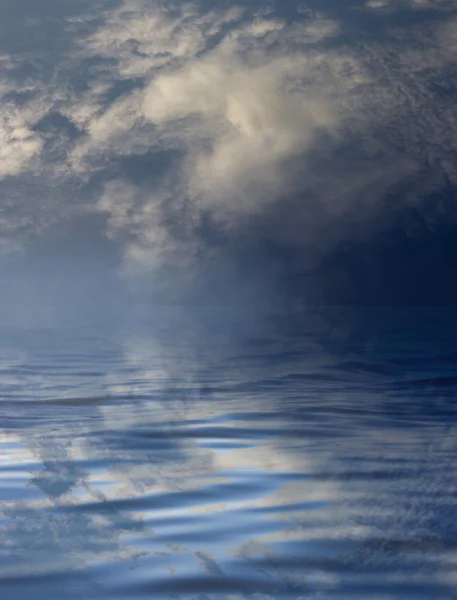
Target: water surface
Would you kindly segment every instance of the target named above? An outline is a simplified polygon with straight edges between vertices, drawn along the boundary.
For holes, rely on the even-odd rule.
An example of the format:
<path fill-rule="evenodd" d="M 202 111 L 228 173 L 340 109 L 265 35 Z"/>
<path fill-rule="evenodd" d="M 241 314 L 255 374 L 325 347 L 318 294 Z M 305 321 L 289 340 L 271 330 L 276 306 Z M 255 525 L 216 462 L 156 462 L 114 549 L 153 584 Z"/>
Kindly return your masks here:
<path fill-rule="evenodd" d="M 222 313 L 201 319 L 169 316 L 142 323 L 74 330 L 4 328 L 1 335 L 0 360 L 1 401 L 0 476 L 0 583 L 2 600 L 143 598 L 195 600 L 346 599 L 450 599 L 456 596 L 457 527 L 455 521 L 457 498 L 456 460 L 457 312 L 440 309 L 334 310 L 271 317 L 256 328 L 242 318 L 227 319 Z"/>

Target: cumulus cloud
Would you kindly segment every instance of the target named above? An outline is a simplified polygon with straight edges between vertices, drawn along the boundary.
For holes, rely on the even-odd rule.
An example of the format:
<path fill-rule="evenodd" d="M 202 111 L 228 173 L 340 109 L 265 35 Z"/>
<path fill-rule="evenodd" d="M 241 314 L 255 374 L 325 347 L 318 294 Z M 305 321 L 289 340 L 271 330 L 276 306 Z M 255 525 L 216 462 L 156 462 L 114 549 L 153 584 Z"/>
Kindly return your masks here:
<path fill-rule="evenodd" d="M 196 120 L 193 130 L 184 171 L 191 195 L 208 206 L 219 205 L 217 210 L 225 213 L 236 212 L 254 212 L 261 209 L 262 202 L 273 199 L 284 185 L 279 169 L 283 161 L 309 148 L 317 131 L 335 124 L 336 118 L 323 99 L 304 98 L 300 94 L 281 89 L 285 79 L 300 67 L 293 61 L 279 59 L 254 68 L 246 68 L 241 64 L 216 56 L 205 62 L 193 64 L 183 71 L 158 77 L 145 92 L 144 115 L 158 126 L 164 127 L 190 117 Z"/>
<path fill-rule="evenodd" d="M 257 15 L 239 24 L 243 10 L 233 9 L 227 13 L 212 12 L 198 17 L 186 6 L 173 21 L 173 31 L 182 32 L 185 23 L 185 43 L 176 50 L 174 41 L 159 35 L 154 41 L 160 48 L 149 48 L 146 53 L 154 58 L 160 52 L 161 65 L 155 64 L 147 85 L 122 97 L 86 123 L 87 136 L 71 151 L 72 164 L 83 170 L 112 154 L 124 156 L 147 149 L 176 151 L 180 158 L 174 165 L 173 178 L 167 172 L 152 194 L 144 190 L 131 193 L 142 198 L 140 213 L 134 209 L 124 214 L 122 232 L 116 215 L 108 220 L 111 236 L 130 240 L 126 247 L 126 259 L 156 266 L 165 255 L 176 257 L 176 250 L 182 239 L 176 239 L 176 230 L 187 239 L 180 252 L 187 258 L 203 245 L 195 233 L 201 225 L 202 215 L 210 214 L 213 223 L 224 231 L 233 231 L 239 221 L 259 214 L 287 191 L 291 161 L 305 154 L 320 135 L 337 133 L 344 110 L 334 101 L 338 94 L 362 83 L 365 76 L 355 59 L 303 49 L 338 34 L 338 24 L 328 18 L 291 26 L 278 19 Z M 107 19 L 105 28 L 94 36 L 87 48 L 99 51 L 102 40 L 118 40 L 118 13 Z M 148 20 L 149 27 L 159 27 L 162 18 L 171 26 L 169 17 L 153 11 L 146 17 L 142 6 L 134 15 L 127 14 L 127 29 L 136 27 L 138 19 Z M 97 206 L 106 212 L 118 211 L 108 197 L 116 184 L 110 183 L 105 189 L 102 200 Z M 137 60 L 119 41 L 121 57 L 117 64 L 120 76 L 125 75 L 126 61 Z M 204 35 L 206 46 L 201 45 L 202 31 L 221 38 L 213 47 Z M 323 63 L 329 72 L 319 76 Z M 102 53 L 113 50 L 103 44 Z M 170 219 L 174 220 L 174 228 L 169 227 Z M 154 170 L 154 156 L 150 168 Z"/>
<path fill-rule="evenodd" d="M 454 181 L 455 123 L 453 103 L 447 93 L 454 56 L 452 21 L 438 18 L 413 28 L 388 26 L 370 40 L 353 32 L 345 11 L 321 14 L 301 6 L 292 19 L 242 6 L 204 10 L 196 3 L 162 5 L 131 0 L 116 6 L 104 5 L 68 18 L 63 25 L 71 40 L 62 55 L 18 83 L 24 59 L 9 55 L 3 86 L 2 136 L 0 175 L 19 179 L 26 188 L 40 184 L 40 211 L 24 197 L 10 222 L 29 220 L 36 232 L 82 212 L 105 215 L 107 237 L 122 248 L 128 272 L 156 274 L 159 279 L 178 267 L 187 278 L 217 255 L 230 262 L 231 251 L 248 253 L 261 246 L 300 247 L 297 262 L 315 264 L 342 240 L 361 235 L 391 192 L 401 186 L 408 190 L 404 197 L 408 203 L 447 181 Z M 366 9 L 393 8 L 393 2 L 369 2 Z M 426 2 L 435 9 L 452 8 L 449 2 Z M 402 3 L 406 11 L 425 6 L 423 2 Z"/>

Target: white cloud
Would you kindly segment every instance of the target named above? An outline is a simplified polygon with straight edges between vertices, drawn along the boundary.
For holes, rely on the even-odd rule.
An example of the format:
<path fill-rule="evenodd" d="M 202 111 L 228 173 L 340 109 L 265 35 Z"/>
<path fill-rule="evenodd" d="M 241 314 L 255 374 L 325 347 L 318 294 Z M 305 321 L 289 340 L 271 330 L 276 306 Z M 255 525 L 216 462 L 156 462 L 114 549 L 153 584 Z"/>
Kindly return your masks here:
<path fill-rule="evenodd" d="M 346 212 L 364 212 L 397 183 L 407 180 L 425 164 L 434 166 L 434 176 L 419 183 L 426 190 L 443 176 L 456 179 L 454 161 L 456 127 L 453 104 L 447 96 L 431 93 L 431 82 L 446 85 L 446 74 L 456 57 L 452 21 L 393 30 L 373 41 L 351 43 L 345 22 L 309 11 L 293 23 L 277 17 L 273 11 L 253 12 L 242 6 L 203 12 L 194 4 L 175 5 L 129 0 L 120 6 L 69 20 L 68 27 L 73 36 L 72 54 L 64 52 L 47 83 L 35 74 L 17 87 L 13 75 L 22 63 L 20 57 L 6 57 L 1 89 L 6 98 L 0 124 L 5 142 L 0 149 L 0 176 L 39 175 L 41 214 L 26 197 L 17 203 L 17 215 L 5 217 L 11 224 L 26 220 L 38 228 L 67 219 L 80 210 L 106 213 L 109 237 L 123 246 L 127 265 L 161 269 L 169 263 L 182 264 L 189 273 L 193 258 L 204 262 L 205 243 L 201 236 L 201 219 L 210 214 L 212 224 L 225 234 L 253 227 L 252 222 L 275 207 L 278 219 L 263 225 L 265 235 L 277 241 L 305 245 L 333 243 L 330 228 L 344 237 L 344 227 L 328 226 L 332 219 L 343 219 Z M 34 130 L 42 116 L 63 115 L 76 130 L 74 137 Z M 123 171 L 124 162 L 147 154 L 154 183 L 142 184 Z M 75 185 L 96 182 L 89 193 L 80 194 Z M 161 156 L 173 153 L 172 166 L 160 166 Z M 75 73 L 81 73 L 85 84 L 74 84 Z M 386 2 L 370 2 L 371 8 L 386 8 Z M 27 100 L 13 98 L 15 90 Z M 292 207 L 291 196 L 301 197 Z"/>
<path fill-rule="evenodd" d="M 164 262 L 173 260 L 182 262 L 190 259 L 190 248 L 186 247 L 185 252 L 180 251 L 172 237 L 164 220 L 164 205 L 172 200 L 166 190 L 155 193 L 146 193 L 135 186 L 124 182 L 115 180 L 106 185 L 103 193 L 97 205 L 98 211 L 108 214 L 108 236 L 125 242 L 125 249 L 124 266 L 126 274 L 136 274 L 153 271 L 160 268 Z"/>
<path fill-rule="evenodd" d="M 180 71 L 161 76 L 154 80 L 145 93 L 144 114 L 159 127 L 176 129 L 176 135 L 180 136 L 180 121 L 194 119 L 190 140 L 185 140 L 187 155 L 183 173 L 187 181 L 187 193 L 204 207 L 215 207 L 218 214 L 242 213 L 261 210 L 264 203 L 273 200 L 285 184 L 280 174 L 281 162 L 309 148 L 317 131 L 336 125 L 337 117 L 323 97 L 314 99 L 311 92 L 308 98 L 288 90 L 286 80 L 299 66 L 294 59 L 274 59 L 261 66 L 250 68 L 222 54 L 192 64 Z"/>
<path fill-rule="evenodd" d="M 81 41 L 81 53 L 112 58 L 116 56 L 118 73 L 123 77 L 141 77 L 147 75 L 154 69 L 165 66 L 170 62 L 185 60 L 195 56 L 207 47 L 208 37 L 218 34 L 222 27 L 237 21 L 243 16 L 244 8 L 235 6 L 227 11 L 214 10 L 202 15 L 192 3 L 182 3 L 179 7 L 171 5 L 167 8 L 157 3 L 150 3 L 139 0 L 128 0 L 122 4 L 120 8 L 107 12 L 104 26 L 93 35 Z"/>
<path fill-rule="evenodd" d="M 426 11 L 430 10 L 443 11 L 451 11 L 455 9 L 456 5 L 456 0 L 368 0 L 365 5 L 367 8 L 377 10 L 382 10 L 386 9 L 390 11 L 401 9 L 422 10 Z"/>
<path fill-rule="evenodd" d="M 10 104 L 2 107 L 0 115 L 0 178 L 10 175 L 16 175 L 29 166 L 33 158 L 41 152 L 43 143 L 39 136 L 34 132 L 14 105 Z"/>
<path fill-rule="evenodd" d="M 146 14 L 143 5 L 135 12 L 123 8 L 107 19 L 105 27 L 93 36 L 86 49 L 108 55 L 113 52 L 113 44 L 120 44 L 117 63 L 121 77 L 138 58 L 125 45 L 126 33 L 118 34 L 120 14 L 127 20 L 126 30 L 135 40 L 152 39 L 157 46 L 141 53 L 161 56 L 161 65 L 154 64 L 146 90 L 123 96 L 103 112 L 92 111 L 93 117 L 84 123 L 88 136 L 71 152 L 71 163 L 80 173 L 110 155 L 127 155 L 147 149 L 177 149 L 183 158 L 174 168 L 174 183 L 167 177 L 145 204 L 156 217 L 152 220 L 134 207 L 122 224 L 131 234 L 126 246 L 126 256 L 130 262 L 135 258 L 147 264 L 160 264 L 156 251 L 160 249 L 160 256 L 176 256 L 177 241 L 157 222 L 166 220 L 159 216 L 171 195 L 179 208 L 186 204 L 187 231 L 191 231 L 202 210 L 210 210 L 214 219 L 223 227 L 235 225 L 237 218 L 259 213 L 287 190 L 287 163 L 310 150 L 315 139 L 325 131 L 335 133 L 344 112 L 338 104 L 339 94 L 365 82 L 366 76 L 353 57 L 315 51 L 288 51 L 287 44 L 307 46 L 339 33 L 338 23 L 320 18 L 303 25 L 288 25 L 285 21 L 258 15 L 238 25 L 242 12 L 237 9 L 221 14 L 214 12 L 198 17 L 187 7 L 174 20 L 152 8 Z M 153 28 L 185 32 L 186 43 L 176 46 L 173 36 L 152 35 Z M 223 31 L 220 43 L 203 49 L 202 40 L 209 46 L 205 32 L 210 30 L 212 35 Z M 199 240 L 189 246 L 181 252 L 188 259 L 196 250 Z M 119 229 L 114 230 L 110 219 L 110 236 L 126 239 Z M 81 114 L 81 107 L 76 105 L 76 115 Z M 166 252 L 167 243 L 174 251 Z"/>
<path fill-rule="evenodd" d="M 367 8 L 376 9 L 385 8 L 390 6 L 392 2 L 391 0 L 368 0 L 370 1 L 366 2 L 366 6 Z"/>

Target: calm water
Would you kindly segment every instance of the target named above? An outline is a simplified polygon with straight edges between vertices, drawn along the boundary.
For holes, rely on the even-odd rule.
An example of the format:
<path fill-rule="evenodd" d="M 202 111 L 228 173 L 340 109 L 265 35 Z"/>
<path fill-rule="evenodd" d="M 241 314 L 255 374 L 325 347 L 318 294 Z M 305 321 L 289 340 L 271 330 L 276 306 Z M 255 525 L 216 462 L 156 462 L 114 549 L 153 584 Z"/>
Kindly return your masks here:
<path fill-rule="evenodd" d="M 1 337 L 0 470 L 0 587 L 2 600 L 133 599 L 258 600 L 281 599 L 449 599 L 457 597 L 457 428 L 455 394 L 457 387 L 457 313 L 448 310 L 391 310 L 310 312 L 266 319 L 254 327 L 247 319 L 160 317 L 155 322 L 73 330 L 4 330 Z"/>

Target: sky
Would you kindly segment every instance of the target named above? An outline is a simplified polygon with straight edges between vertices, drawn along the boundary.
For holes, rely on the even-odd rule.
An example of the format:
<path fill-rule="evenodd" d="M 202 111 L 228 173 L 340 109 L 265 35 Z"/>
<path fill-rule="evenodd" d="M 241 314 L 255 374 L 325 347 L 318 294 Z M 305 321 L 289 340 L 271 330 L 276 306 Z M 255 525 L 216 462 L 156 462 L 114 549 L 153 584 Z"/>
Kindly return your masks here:
<path fill-rule="evenodd" d="M 457 5 L 456 0 L 409 0 L 249 2 L 73 1 L 4 0 L 0 8 L 0 266 L 2 320 L 65 320 L 76 313 L 101 315 L 132 302 L 155 304 L 303 305 L 310 304 L 453 304 L 457 302 L 455 214 L 457 122 L 455 108 Z"/>

